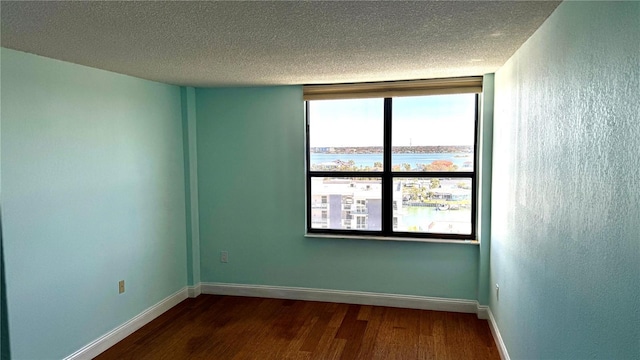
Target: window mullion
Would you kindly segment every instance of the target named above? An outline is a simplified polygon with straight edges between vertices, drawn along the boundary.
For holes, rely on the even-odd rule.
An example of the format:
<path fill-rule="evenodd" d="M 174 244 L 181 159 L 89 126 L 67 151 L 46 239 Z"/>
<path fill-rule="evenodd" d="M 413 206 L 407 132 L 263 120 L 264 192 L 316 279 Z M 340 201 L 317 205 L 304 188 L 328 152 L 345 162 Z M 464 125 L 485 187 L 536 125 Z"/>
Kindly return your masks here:
<path fill-rule="evenodd" d="M 479 134 L 480 130 L 479 123 L 479 95 L 476 93 L 475 100 L 475 113 L 474 154 L 474 167 L 472 175 L 472 203 L 473 205 L 471 211 L 471 234 L 472 238 L 477 238 L 478 214 L 478 201 L 477 203 L 478 195 L 478 175 L 480 172 L 479 166 L 480 162 L 479 141 Z"/>
<path fill-rule="evenodd" d="M 311 179 L 310 172 L 311 174 L 310 147 L 310 128 L 309 124 L 310 110 L 310 102 L 306 100 L 305 105 L 305 157 L 306 183 L 306 209 L 305 213 L 306 217 L 307 232 L 310 232 L 312 229 L 312 220 L 311 201 L 312 197 L 311 192 Z"/>
<path fill-rule="evenodd" d="M 393 228 L 392 220 L 393 214 L 392 204 L 393 202 L 393 193 L 392 164 L 392 98 L 384 98 L 384 134 L 383 157 L 383 174 L 382 185 L 383 187 L 382 202 L 383 209 L 382 214 L 382 232 L 386 235 L 391 235 Z"/>

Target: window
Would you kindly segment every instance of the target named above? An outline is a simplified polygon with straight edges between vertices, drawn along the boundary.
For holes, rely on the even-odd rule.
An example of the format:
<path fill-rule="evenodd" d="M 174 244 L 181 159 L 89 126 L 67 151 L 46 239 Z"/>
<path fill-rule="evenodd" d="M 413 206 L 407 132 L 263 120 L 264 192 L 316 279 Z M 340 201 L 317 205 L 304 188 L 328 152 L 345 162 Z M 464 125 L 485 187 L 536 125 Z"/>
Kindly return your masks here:
<path fill-rule="evenodd" d="M 477 130 L 477 90 L 462 93 L 407 96 L 375 97 L 337 99 L 326 96 L 306 101 L 307 141 L 307 231 L 311 233 L 399 237 L 440 238 L 455 240 L 476 239 Z M 322 222 L 314 220 L 317 203 L 323 204 Z"/>

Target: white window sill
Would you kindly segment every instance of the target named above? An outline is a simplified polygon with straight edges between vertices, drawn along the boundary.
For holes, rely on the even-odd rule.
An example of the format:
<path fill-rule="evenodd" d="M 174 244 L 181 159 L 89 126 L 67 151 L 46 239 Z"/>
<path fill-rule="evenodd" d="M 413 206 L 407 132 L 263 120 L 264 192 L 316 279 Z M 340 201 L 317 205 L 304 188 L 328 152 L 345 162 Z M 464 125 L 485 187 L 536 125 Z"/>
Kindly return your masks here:
<path fill-rule="evenodd" d="M 394 241 L 413 242 L 436 243 L 449 243 L 454 244 L 475 245 L 479 245 L 479 241 L 475 240 L 454 240 L 448 239 L 426 238 L 397 237 L 378 236 L 358 235 L 338 235 L 326 234 L 310 233 L 306 233 L 304 236 L 307 238 L 319 238 L 342 239 L 370 240 L 383 241 Z"/>

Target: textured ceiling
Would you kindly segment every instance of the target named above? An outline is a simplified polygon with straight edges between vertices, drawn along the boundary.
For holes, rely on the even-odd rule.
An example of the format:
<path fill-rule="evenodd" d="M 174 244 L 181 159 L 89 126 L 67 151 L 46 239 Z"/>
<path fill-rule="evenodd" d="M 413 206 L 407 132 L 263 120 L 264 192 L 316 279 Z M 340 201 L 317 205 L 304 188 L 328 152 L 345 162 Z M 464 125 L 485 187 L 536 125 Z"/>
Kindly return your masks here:
<path fill-rule="evenodd" d="M 17 2 L 1 1 L 1 46 L 88 66 L 172 84 L 198 86 L 306 84 L 415 79 L 479 75 L 496 71 L 541 24 L 557 6 L 559 2 L 496 2 L 474 1 L 440 2 L 279 2 L 145 2 L 141 1 L 107 2 L 69 1 Z"/>

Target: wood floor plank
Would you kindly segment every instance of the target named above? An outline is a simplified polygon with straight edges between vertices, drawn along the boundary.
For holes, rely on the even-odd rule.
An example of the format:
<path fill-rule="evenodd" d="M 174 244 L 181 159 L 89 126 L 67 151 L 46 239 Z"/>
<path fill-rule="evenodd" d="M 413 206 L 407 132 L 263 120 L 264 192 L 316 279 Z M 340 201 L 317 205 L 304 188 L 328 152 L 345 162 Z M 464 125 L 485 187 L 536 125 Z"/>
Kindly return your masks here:
<path fill-rule="evenodd" d="M 500 359 L 486 320 L 480 320 L 473 314 L 464 314 L 372 306 L 290 300 L 208 295 L 201 295 L 194 299 L 187 299 L 129 336 L 97 357 L 96 360 L 127 359 L 143 360 L 172 359 L 228 359 L 241 360 L 248 359 L 273 360 L 288 359 L 294 360 L 329 359 L 474 359 L 483 360 Z"/>
<path fill-rule="evenodd" d="M 344 346 L 344 340 L 340 339 L 336 343 L 336 335 L 342 320 L 346 314 L 348 305 L 340 304 L 341 306 L 334 308 L 334 312 L 332 317 L 324 331 L 317 345 L 312 353 L 312 359 L 324 359 L 333 357 L 338 355 L 341 353 Z"/>
<path fill-rule="evenodd" d="M 453 358 L 449 356 L 450 352 L 455 351 L 451 349 L 447 349 L 446 334 L 444 323 L 444 317 L 445 313 L 434 313 L 432 326 L 433 330 L 432 336 L 433 340 L 433 355 L 435 359 L 441 359 L 446 360 Z"/>
<path fill-rule="evenodd" d="M 382 323 L 385 310 L 383 307 L 372 307 L 367 316 L 367 326 L 363 335 L 361 346 L 356 359 L 368 360 L 373 358 L 374 350 L 379 329 Z"/>
<path fill-rule="evenodd" d="M 419 332 L 418 355 L 418 360 L 436 360 L 435 351 L 434 330 L 435 312 L 431 311 L 421 311 L 419 319 Z"/>
<path fill-rule="evenodd" d="M 307 336 L 303 344 L 300 349 L 302 351 L 313 352 L 318 345 L 322 336 L 325 332 L 331 319 L 333 314 L 325 311 L 322 311 L 317 317 L 316 315 L 316 320 L 313 326 L 311 332 Z"/>

